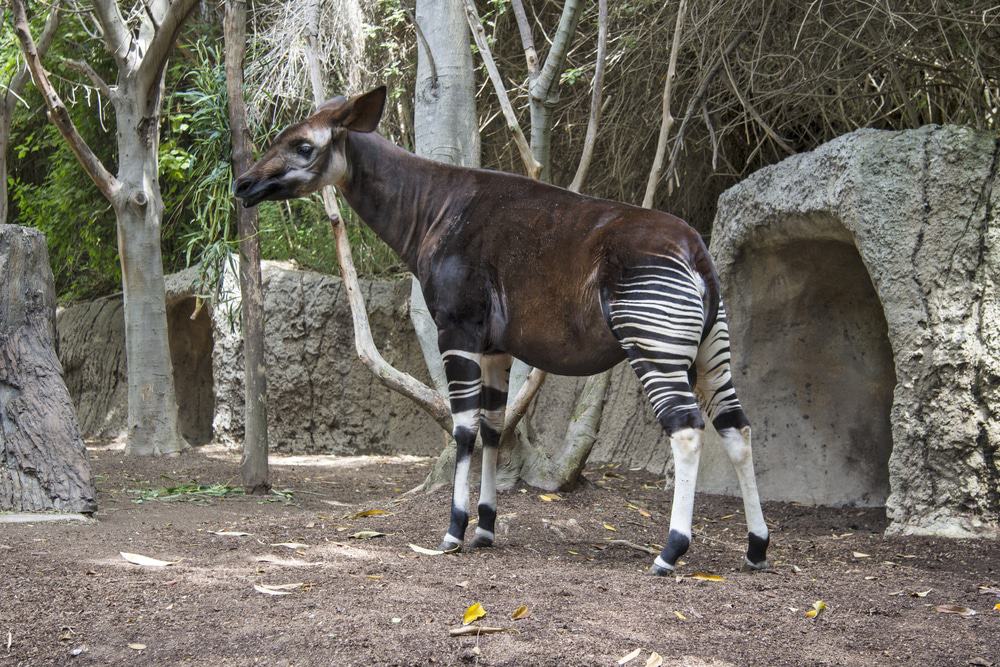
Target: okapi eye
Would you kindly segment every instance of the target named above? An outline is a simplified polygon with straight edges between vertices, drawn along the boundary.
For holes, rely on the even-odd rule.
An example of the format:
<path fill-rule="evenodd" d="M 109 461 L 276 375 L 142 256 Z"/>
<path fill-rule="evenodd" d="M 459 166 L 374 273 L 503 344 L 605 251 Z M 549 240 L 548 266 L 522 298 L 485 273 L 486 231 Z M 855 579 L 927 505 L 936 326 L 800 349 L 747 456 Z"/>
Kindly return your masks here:
<path fill-rule="evenodd" d="M 298 146 L 296 150 L 298 154 L 304 157 L 308 157 L 312 154 L 313 150 L 313 146 L 307 143 L 303 143 Z"/>

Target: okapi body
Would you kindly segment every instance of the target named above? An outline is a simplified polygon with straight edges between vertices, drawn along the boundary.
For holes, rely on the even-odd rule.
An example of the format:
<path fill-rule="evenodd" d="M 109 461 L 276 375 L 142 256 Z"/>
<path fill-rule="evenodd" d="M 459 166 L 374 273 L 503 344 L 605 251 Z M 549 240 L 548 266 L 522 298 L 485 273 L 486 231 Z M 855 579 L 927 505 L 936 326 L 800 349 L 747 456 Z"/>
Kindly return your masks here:
<path fill-rule="evenodd" d="M 386 99 L 384 87 L 354 98 L 333 98 L 307 119 L 282 131 L 260 161 L 236 181 L 236 194 L 246 206 L 307 195 L 334 184 L 365 223 L 396 252 L 418 278 L 437 328 L 448 384 L 457 454 L 450 525 L 440 548 L 448 551 L 462 547 L 468 523 L 469 467 L 477 434 L 481 434 L 484 448 L 478 524 L 472 546 L 492 546 L 496 514 L 496 466 L 512 356 L 551 373 L 591 376 L 627 359 L 637 373 L 660 424 L 669 433 L 675 465 L 674 492 L 668 541 L 650 570 L 655 574 L 669 574 L 690 543 L 694 494 L 704 425 L 702 410 L 721 435 L 741 485 L 750 538 L 745 563 L 756 570 L 767 567 L 768 530 L 760 508 L 752 462 L 749 424 L 731 383 L 729 337 L 716 272 L 701 237 L 682 220 L 665 213 L 594 198 L 512 174 L 451 166 L 416 157 L 374 133 Z"/>

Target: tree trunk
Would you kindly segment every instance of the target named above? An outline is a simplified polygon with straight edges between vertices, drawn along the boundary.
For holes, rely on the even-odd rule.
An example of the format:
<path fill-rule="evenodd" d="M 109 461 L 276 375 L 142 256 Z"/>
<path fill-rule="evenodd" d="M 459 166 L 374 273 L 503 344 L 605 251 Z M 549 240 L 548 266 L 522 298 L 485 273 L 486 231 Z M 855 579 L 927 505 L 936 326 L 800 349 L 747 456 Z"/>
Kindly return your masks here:
<path fill-rule="evenodd" d="M 256 207 L 248 208 L 237 205 L 236 210 L 240 248 L 240 285 L 242 301 L 241 317 L 243 333 L 245 376 L 245 431 L 241 470 L 243 485 L 248 493 L 267 493 L 270 489 L 268 463 L 267 404 L 267 379 L 264 352 L 264 301 L 260 263 L 261 255 Z M 229 103 L 229 117 L 232 141 L 232 170 L 235 177 L 250 168 L 252 160 L 243 91 L 246 36 L 246 3 L 242 0 L 227 0 L 224 25 L 226 78 Z"/>
<path fill-rule="evenodd" d="M 37 231 L 10 225 L 0 225 L 0 349 L 0 511 L 38 511 L 51 510 L 91 513 L 97 509 L 93 479 L 69 394 L 62 377 L 62 369 L 55 352 L 55 291 L 44 235 Z"/>
<path fill-rule="evenodd" d="M 178 415 L 171 359 L 168 342 L 164 278 L 161 250 L 161 225 L 163 206 L 158 181 L 158 132 L 155 119 L 144 118 L 138 110 L 146 107 L 145 100 L 140 100 L 133 81 L 120 79 L 116 110 L 119 156 L 119 179 L 122 186 L 114 197 L 123 287 L 126 347 L 129 388 L 129 409 L 127 455 L 156 455 L 173 454 L 188 448 L 178 429 Z"/>
<path fill-rule="evenodd" d="M 9 146 L 11 127 L 11 118 L 9 113 L 5 109 L 0 111 L 0 146 L 0 225 L 7 224 L 9 205 L 8 201 L 7 168 L 7 154 Z"/>

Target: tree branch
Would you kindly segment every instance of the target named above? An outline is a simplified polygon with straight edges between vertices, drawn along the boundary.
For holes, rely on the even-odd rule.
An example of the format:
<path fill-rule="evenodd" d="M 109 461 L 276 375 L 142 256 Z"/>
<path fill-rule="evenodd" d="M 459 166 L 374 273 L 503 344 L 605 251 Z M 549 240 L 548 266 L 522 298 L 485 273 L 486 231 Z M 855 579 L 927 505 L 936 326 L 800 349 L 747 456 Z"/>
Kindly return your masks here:
<path fill-rule="evenodd" d="M 662 98 L 661 122 L 654 159 L 648 177 L 647 184 L 642 204 L 643 208 L 652 208 L 655 194 L 659 182 L 669 134 L 675 120 L 672 115 L 671 108 L 672 83 L 675 76 L 684 16 L 686 12 L 687 0 L 681 0 L 678 9 L 672 41 L 667 74 L 665 80 Z"/>
<path fill-rule="evenodd" d="M 513 9 L 515 16 L 525 55 L 528 72 L 530 81 L 536 79 L 539 73 L 537 52 L 534 43 L 530 24 L 528 20 L 521 0 L 513 0 Z"/>
<path fill-rule="evenodd" d="M 473 0 L 464 0 L 466 8 L 466 15 L 472 33 L 496 93 L 509 128 L 512 132 L 521 158 L 529 177 L 537 179 L 542 167 L 540 163 L 535 160 L 530 147 L 521 129 L 515 113 L 511 105 L 507 92 L 488 45 L 482 23 L 474 4 Z"/>
<path fill-rule="evenodd" d="M 129 53 L 132 47 L 132 36 L 115 0 L 94 0 L 94 10 L 101 28 L 104 34 L 104 40 L 120 68 L 126 68 Z"/>
<path fill-rule="evenodd" d="M 424 410 L 447 432 L 452 432 L 452 421 L 449 405 L 442 395 L 411 376 L 396 369 L 383 358 L 373 340 L 364 298 L 361 292 L 345 224 L 340 214 L 334 187 L 325 187 L 322 191 L 324 207 L 332 226 L 341 275 L 348 298 L 353 322 L 356 352 L 363 364 L 368 367 L 385 386 L 407 397 Z M 315 34 L 310 34 L 307 40 L 308 47 L 306 52 L 310 73 L 312 91 L 316 107 L 323 103 L 326 94 L 318 61 Z"/>
<path fill-rule="evenodd" d="M 427 56 L 428 63 L 431 71 L 431 85 L 432 89 L 437 89 L 438 85 L 438 74 L 436 64 L 433 53 L 427 40 L 413 12 L 408 9 L 405 10 L 413 25 L 420 44 L 423 48 Z"/>
<path fill-rule="evenodd" d="M 562 71 L 569 46 L 576 29 L 576 25 L 583 6 L 582 0 L 566 0 L 552 45 L 537 78 L 533 81 L 530 87 L 531 96 L 537 100 L 546 101 L 557 75 Z"/>
<path fill-rule="evenodd" d="M 101 192 L 109 201 L 113 201 L 121 186 L 117 179 L 108 171 L 78 132 L 63 102 L 51 84 L 41 62 L 39 54 L 31 34 L 23 0 L 11 0 L 14 12 L 15 32 L 19 40 L 34 81 L 42 95 L 49 113 L 49 118 L 60 132 L 84 169 Z"/>
<path fill-rule="evenodd" d="M 41 34 L 36 44 L 36 49 L 40 58 L 44 57 L 53 39 L 58 27 L 60 19 L 60 0 L 56 0 L 53 4 Z M 18 98 L 29 76 L 29 68 L 26 64 L 21 66 L 9 83 L 4 98 L 4 109 L 7 114 L 11 114 Z"/>
<path fill-rule="evenodd" d="M 174 0 L 168 6 L 158 25 L 152 21 L 155 31 L 138 67 L 138 75 L 140 80 L 146 88 L 147 95 L 152 86 L 159 86 L 161 76 L 169 55 L 179 36 L 180 31 L 185 21 L 198 4 L 198 0 Z"/>
<path fill-rule="evenodd" d="M 71 68 L 87 76 L 93 86 L 109 99 L 114 96 L 113 90 L 93 68 L 90 64 L 83 61 L 79 61 L 67 59 L 63 62 Z"/>
<path fill-rule="evenodd" d="M 508 405 L 505 415 L 503 435 L 513 431 L 524 416 L 533 399 L 540 389 L 547 376 L 545 372 L 537 368 L 533 368 L 513 401 Z"/>
<path fill-rule="evenodd" d="M 583 148 L 576 173 L 569 187 L 570 191 L 579 192 L 584 184 L 591 163 L 600 121 L 603 89 L 603 80 L 606 58 L 607 32 L 607 0 L 598 0 L 599 7 L 598 30 L 598 43 L 589 117 Z"/>
<path fill-rule="evenodd" d="M 689 101 L 671 152 L 670 157 L 663 180 L 669 181 L 676 167 L 677 158 L 682 144 L 685 131 L 689 121 L 694 115 L 694 111 L 702 103 L 710 85 L 722 67 L 728 57 L 751 32 L 747 30 L 743 30 L 734 37 L 720 55 L 716 62 L 702 80 L 696 92 Z"/>

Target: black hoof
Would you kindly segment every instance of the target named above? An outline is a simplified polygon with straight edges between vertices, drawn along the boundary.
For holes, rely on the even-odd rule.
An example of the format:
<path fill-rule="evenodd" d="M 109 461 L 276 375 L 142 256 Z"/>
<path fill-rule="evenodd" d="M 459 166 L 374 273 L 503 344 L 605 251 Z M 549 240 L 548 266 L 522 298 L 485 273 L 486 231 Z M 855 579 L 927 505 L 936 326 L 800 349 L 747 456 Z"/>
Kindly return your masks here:
<path fill-rule="evenodd" d="M 742 567 L 742 571 L 762 571 L 771 569 L 770 563 L 766 559 L 755 564 L 745 557 Z"/>
<path fill-rule="evenodd" d="M 476 535 L 473 539 L 468 546 L 472 549 L 489 548 L 494 546 L 493 540 L 485 536 L 480 535 Z"/>
<path fill-rule="evenodd" d="M 438 550 L 447 553 L 460 553 L 462 550 L 462 545 L 446 540 L 438 546 Z"/>
<path fill-rule="evenodd" d="M 674 575 L 674 570 L 669 568 L 661 567 L 655 563 L 650 566 L 648 573 L 649 575 L 662 577 Z"/>

